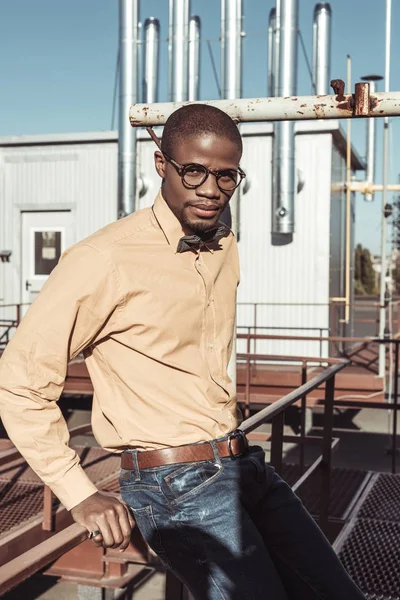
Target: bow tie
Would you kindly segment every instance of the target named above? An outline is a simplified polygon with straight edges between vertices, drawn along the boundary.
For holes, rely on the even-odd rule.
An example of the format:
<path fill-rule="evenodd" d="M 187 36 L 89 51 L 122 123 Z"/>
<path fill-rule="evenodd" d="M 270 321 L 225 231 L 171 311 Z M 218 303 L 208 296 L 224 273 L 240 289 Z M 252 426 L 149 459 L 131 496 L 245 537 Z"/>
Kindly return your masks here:
<path fill-rule="evenodd" d="M 228 227 L 222 224 L 216 229 L 206 233 L 202 236 L 195 234 L 184 236 L 179 240 L 177 248 L 177 252 L 180 253 L 187 251 L 191 249 L 199 249 L 210 244 L 219 240 L 227 235 L 230 231 Z"/>

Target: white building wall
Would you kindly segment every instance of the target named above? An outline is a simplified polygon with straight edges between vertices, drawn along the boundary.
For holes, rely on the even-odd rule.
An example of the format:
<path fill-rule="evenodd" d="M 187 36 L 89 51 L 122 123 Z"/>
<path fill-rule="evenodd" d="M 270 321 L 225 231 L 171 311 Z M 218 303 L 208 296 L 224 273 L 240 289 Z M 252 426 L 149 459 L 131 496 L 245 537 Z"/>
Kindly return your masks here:
<path fill-rule="evenodd" d="M 244 137 L 244 153 L 242 164 L 248 175 L 250 186 L 248 194 L 242 194 L 240 214 L 240 238 L 241 282 L 238 293 L 238 324 L 241 332 L 246 332 L 246 326 L 254 327 L 254 305 L 245 306 L 241 303 L 261 303 L 257 308 L 257 324 L 259 333 L 282 335 L 327 335 L 329 326 L 329 279 L 330 181 L 332 137 L 329 133 L 296 135 L 296 168 L 300 170 L 305 188 L 296 196 L 295 231 L 291 244 L 277 246 L 271 244 L 271 183 L 272 135 L 267 133 L 257 138 Z M 272 341 L 257 341 L 255 348 L 258 353 L 318 356 L 327 356 L 328 349 L 326 345 L 321 346 L 320 342 Z M 246 347 L 244 340 L 238 342 L 238 352 L 244 352 Z"/>
<path fill-rule="evenodd" d="M 244 156 L 241 164 L 248 176 L 248 191 L 241 195 L 239 248 L 241 264 L 241 282 L 238 294 L 238 324 L 242 331 L 254 326 L 254 303 L 259 303 L 257 310 L 257 325 L 260 333 L 283 335 L 319 335 L 329 333 L 329 282 L 330 196 L 333 132 L 338 132 L 338 123 L 331 122 L 319 131 L 315 123 L 298 125 L 296 139 L 296 168 L 300 170 L 304 186 L 296 198 L 295 234 L 290 244 L 277 246 L 271 244 L 271 170 L 273 129 L 271 124 L 248 124 L 241 127 L 244 140 Z M 0 139 L 0 249 L 12 249 L 11 263 L 0 263 L 0 296 L 7 303 L 20 303 L 21 291 L 21 223 L 20 210 L 72 209 L 75 219 L 73 239 L 77 241 L 117 218 L 117 135 L 114 131 L 90 134 L 73 134 L 61 136 L 43 136 L 36 138 Z M 140 178 L 137 188 L 137 208 L 143 208 L 152 204 L 161 182 L 154 168 L 154 153 L 156 146 L 145 131 L 138 131 L 137 167 Z M 293 355 L 328 356 L 328 347 L 317 342 L 284 341 L 257 342 L 255 349 L 260 353 Z M 238 342 L 238 352 L 245 351 L 245 342 Z M 0 307 L 0 319 L 11 314 Z"/>

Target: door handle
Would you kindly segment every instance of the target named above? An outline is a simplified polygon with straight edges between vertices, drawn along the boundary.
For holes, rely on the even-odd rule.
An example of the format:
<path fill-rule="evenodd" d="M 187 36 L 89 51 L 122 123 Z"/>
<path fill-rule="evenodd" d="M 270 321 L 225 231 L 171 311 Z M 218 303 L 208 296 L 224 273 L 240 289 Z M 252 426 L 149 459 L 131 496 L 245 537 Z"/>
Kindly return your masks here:
<path fill-rule="evenodd" d="M 27 292 L 32 285 L 28 280 L 26 280 L 25 287 L 25 288 Z"/>

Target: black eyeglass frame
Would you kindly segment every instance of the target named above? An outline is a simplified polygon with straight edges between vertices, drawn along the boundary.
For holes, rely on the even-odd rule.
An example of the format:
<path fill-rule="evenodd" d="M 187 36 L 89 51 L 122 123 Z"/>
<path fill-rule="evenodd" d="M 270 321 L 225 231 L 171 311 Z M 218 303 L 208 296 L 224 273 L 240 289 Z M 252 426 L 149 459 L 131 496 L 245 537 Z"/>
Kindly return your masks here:
<path fill-rule="evenodd" d="M 161 142 L 151 127 L 145 128 L 153 140 L 168 162 L 174 167 L 181 178 L 183 185 L 188 189 L 196 189 L 202 185 L 203 185 L 211 173 L 216 177 L 216 182 L 219 189 L 223 192 L 232 192 L 237 189 L 247 174 L 239 167 L 236 169 L 228 169 L 216 170 L 210 169 L 198 163 L 193 163 L 181 164 L 177 162 L 161 149 Z M 188 184 L 184 179 L 184 170 L 194 166 L 200 167 L 205 170 L 205 175 L 203 180 L 197 184 Z M 227 189 L 222 188 L 219 184 L 219 179 L 221 178 L 224 171 L 236 171 L 240 177 L 240 179 L 233 188 Z"/>
<path fill-rule="evenodd" d="M 223 192 L 232 192 L 237 189 L 247 174 L 239 167 L 236 169 L 226 169 L 216 170 L 207 168 L 206 166 L 199 163 L 193 163 L 181 164 L 177 162 L 170 156 L 162 150 L 160 150 L 169 163 L 175 168 L 181 179 L 184 186 L 189 189 L 196 189 L 205 183 L 209 176 L 211 174 L 215 176 L 218 188 Z M 185 174 L 187 170 L 194 167 L 200 167 L 201 170 L 204 170 L 204 176 L 201 182 L 194 184 L 189 184 L 185 178 Z M 236 172 L 240 178 L 234 186 L 230 188 L 222 188 L 219 182 L 220 178 L 223 177 L 224 173 L 229 172 Z"/>

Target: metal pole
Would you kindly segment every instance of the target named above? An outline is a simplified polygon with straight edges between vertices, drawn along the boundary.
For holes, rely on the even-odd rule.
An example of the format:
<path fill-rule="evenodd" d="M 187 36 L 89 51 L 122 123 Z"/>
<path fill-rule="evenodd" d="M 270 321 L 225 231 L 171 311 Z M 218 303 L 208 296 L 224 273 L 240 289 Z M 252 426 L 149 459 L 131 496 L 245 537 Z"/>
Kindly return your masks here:
<path fill-rule="evenodd" d="M 136 155 L 136 132 L 130 127 L 129 118 L 129 107 L 137 101 L 137 92 L 138 80 L 137 73 L 138 67 L 137 62 L 138 20 L 138 6 L 139 0 L 120 0 L 119 6 L 120 24 L 119 28 L 120 42 L 119 48 L 120 64 L 119 120 L 118 165 L 118 217 L 123 217 L 135 211 L 136 185 L 136 171 L 135 167 Z"/>
<path fill-rule="evenodd" d="M 143 103 L 153 103 L 158 101 L 158 85 L 159 77 L 158 73 L 159 67 L 159 50 L 160 28 L 160 24 L 158 19 L 151 17 L 146 20 L 144 26 L 144 57 L 143 80 Z"/>
<path fill-rule="evenodd" d="M 180 102 L 188 100 L 188 65 L 189 43 L 189 22 L 190 0 L 170 0 L 170 35 L 169 39 L 170 57 L 170 68 L 169 97 L 171 101 Z"/>
<path fill-rule="evenodd" d="M 228 100 L 201 101 L 201 103 L 217 107 L 239 122 L 282 121 L 290 120 L 294 121 L 326 119 L 346 119 L 356 117 L 373 117 L 400 116 L 400 92 L 378 92 L 369 98 L 368 106 L 364 102 L 360 112 L 358 101 L 360 88 L 356 88 L 355 93 L 351 94 L 318 96 L 268 97 Z M 132 127 L 141 126 L 146 127 L 151 126 L 164 125 L 168 117 L 179 108 L 187 104 L 187 102 L 171 102 L 148 105 L 144 104 L 137 104 L 132 106 L 130 112 L 130 119 Z M 367 83 L 358 85 L 369 87 Z"/>
<path fill-rule="evenodd" d="M 301 418 L 300 433 L 301 437 L 300 450 L 300 465 L 301 473 L 304 473 L 305 465 L 305 446 L 306 424 L 306 415 L 307 399 L 307 395 L 303 395 L 301 399 Z M 301 377 L 301 385 L 304 385 L 307 381 L 307 364 L 304 360 L 302 364 Z"/>
<path fill-rule="evenodd" d="M 383 187 L 382 198 L 381 221 L 381 262 L 380 285 L 380 312 L 379 337 L 383 340 L 385 333 L 386 317 L 385 302 L 386 280 L 386 229 L 385 206 L 387 202 L 388 162 L 389 130 L 389 120 L 387 115 L 384 120 L 383 159 Z M 385 57 L 385 92 L 389 92 L 390 84 L 390 46 L 391 24 L 391 0 L 386 0 L 386 34 Z M 386 349 L 384 344 L 380 344 L 379 349 L 379 376 L 384 379 L 385 375 Z"/>
<path fill-rule="evenodd" d="M 351 237 L 352 225 L 351 220 L 352 216 L 351 205 L 351 193 L 350 189 L 351 177 L 351 120 L 347 120 L 347 136 L 346 159 L 346 233 L 345 237 L 346 243 L 345 266 L 345 324 L 348 325 L 350 320 L 350 301 L 351 279 Z M 347 59 L 347 69 L 348 89 L 351 89 L 351 58 L 348 54 Z"/>
<path fill-rule="evenodd" d="M 272 175 L 272 201 L 271 212 L 272 234 L 290 234 L 294 232 L 295 226 L 294 216 L 295 208 L 295 152 L 294 123 L 289 120 L 275 124 L 274 132 Z M 281 0 L 280 10 L 279 57 L 278 96 L 286 97 L 296 95 L 297 80 L 298 0 Z"/>
<path fill-rule="evenodd" d="M 200 71 L 200 52 L 201 24 L 199 16 L 191 16 L 189 23 L 189 86 L 188 97 L 189 101 L 194 101 L 199 99 Z"/>
<path fill-rule="evenodd" d="M 397 449 L 397 422 L 398 414 L 397 416 L 398 398 L 398 390 L 399 368 L 399 341 L 395 341 L 395 356 L 394 379 L 393 385 L 394 387 L 393 410 L 392 412 L 393 416 L 392 445 L 392 473 L 396 473 Z"/>
<path fill-rule="evenodd" d="M 332 447 L 333 417 L 335 381 L 335 374 L 331 378 L 326 381 L 325 388 L 324 417 L 323 444 L 323 450 L 321 466 L 322 470 L 322 483 L 320 509 L 320 525 L 325 534 L 327 533 L 329 522 L 330 483 L 331 471 Z"/>

